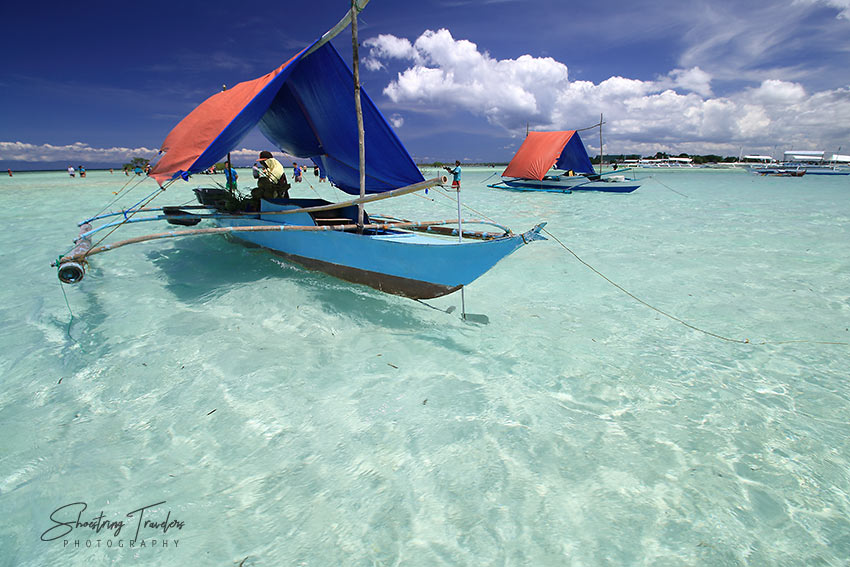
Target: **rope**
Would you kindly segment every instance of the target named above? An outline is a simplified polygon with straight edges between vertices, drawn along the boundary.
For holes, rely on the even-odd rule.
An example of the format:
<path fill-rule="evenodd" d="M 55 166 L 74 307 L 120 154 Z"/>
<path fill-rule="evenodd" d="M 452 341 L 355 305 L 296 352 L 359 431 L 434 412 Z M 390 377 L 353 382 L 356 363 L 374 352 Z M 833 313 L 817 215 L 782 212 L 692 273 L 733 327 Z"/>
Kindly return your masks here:
<path fill-rule="evenodd" d="M 486 178 L 482 181 L 479 183 L 483 184 L 493 177 L 499 173 L 497 172 L 495 172 Z"/>
<path fill-rule="evenodd" d="M 116 197 L 93 216 L 98 216 L 125 195 L 128 194 L 139 185 L 147 178 L 142 177 L 139 179 L 131 178 L 115 193 Z M 129 189 L 127 191 L 124 195 L 121 194 L 128 185 L 134 181 L 136 181 L 135 185 Z"/>
<path fill-rule="evenodd" d="M 415 298 L 413 300 L 432 309 L 443 313 L 451 313 L 454 309 L 454 307 L 450 307 L 449 309 L 445 310 L 432 305 L 428 303 L 421 299 Z"/>
<path fill-rule="evenodd" d="M 130 207 L 121 211 L 124 217 L 124 222 L 118 225 L 97 242 L 98 244 L 115 231 L 140 210 L 134 210 L 138 205 L 148 199 L 145 204 L 150 203 L 153 197 L 157 195 L 173 182 L 173 180 L 169 180 L 164 187 L 158 187 L 158 189 Z M 132 179 L 129 181 L 117 192 L 118 196 L 96 213 L 93 217 L 97 217 L 100 215 L 123 196 L 128 194 L 148 178 L 144 177 L 136 181 L 136 184 L 125 192 L 124 195 L 120 195 L 126 186 L 134 180 Z M 67 253 L 74 249 L 74 245 L 65 252 Z M 129 217 L 127 211 L 132 211 Z M 60 255 L 60 259 L 65 255 Z M 57 266 L 59 265 L 57 260 Z"/>
<path fill-rule="evenodd" d="M 710 336 L 724 341 L 742 344 L 752 344 L 749 339 L 737 339 L 728 337 L 700 328 L 662 310 L 652 305 L 641 299 L 607 277 L 581 258 L 546 229 L 541 230 L 550 237 L 585 266 L 610 284 L 636 301 L 658 313 L 691 329 Z M 783 341 L 763 341 L 755 344 L 763 345 L 770 344 L 784 344 L 801 343 L 831 345 L 850 345 L 848 342 L 828 341 L 792 340 L 787 340 Z"/>
<path fill-rule="evenodd" d="M 481 217 L 486 220 L 498 225 L 495 220 L 484 213 L 479 211 L 463 202 L 461 207 Z M 443 190 L 438 187 L 432 187 L 432 189 L 435 189 L 435 193 L 440 195 L 446 198 L 452 202 L 452 204 L 456 203 L 456 198 L 448 194 Z M 430 200 L 434 201 L 434 199 L 430 199 Z"/>
<path fill-rule="evenodd" d="M 312 184 L 308 180 L 307 183 L 308 185 L 311 189 L 319 198 L 324 200 L 324 198 Z"/>
<path fill-rule="evenodd" d="M 81 351 L 85 353 L 86 351 L 79 342 L 75 340 L 71 334 L 71 328 L 74 320 L 74 316 L 69 303 L 65 290 L 65 286 L 60 283 L 60 287 L 62 291 L 64 299 L 70 315 L 70 319 L 68 325 L 66 329 L 66 333 L 71 341 L 75 343 L 80 347 Z"/>
<path fill-rule="evenodd" d="M 144 199 L 135 204 L 131 209 L 132 211 L 128 217 L 125 211 L 124 219 L 122 222 L 115 226 L 105 234 L 102 238 L 92 245 L 90 250 L 96 247 L 119 228 L 125 224 L 138 212 L 149 204 L 160 194 L 165 191 L 167 187 L 172 182 L 168 182 L 165 186 L 161 187 Z M 84 256 L 88 256 L 87 252 Z"/>
<path fill-rule="evenodd" d="M 675 190 L 658 180 L 655 176 L 649 176 L 651 177 L 649 178 L 654 180 L 659 184 L 671 191 L 682 196 L 689 198 L 689 196 L 685 194 Z"/>
<path fill-rule="evenodd" d="M 435 201 L 433 198 L 429 197 L 426 195 L 418 193 L 414 193 L 414 195 L 420 198 L 433 202 Z"/>

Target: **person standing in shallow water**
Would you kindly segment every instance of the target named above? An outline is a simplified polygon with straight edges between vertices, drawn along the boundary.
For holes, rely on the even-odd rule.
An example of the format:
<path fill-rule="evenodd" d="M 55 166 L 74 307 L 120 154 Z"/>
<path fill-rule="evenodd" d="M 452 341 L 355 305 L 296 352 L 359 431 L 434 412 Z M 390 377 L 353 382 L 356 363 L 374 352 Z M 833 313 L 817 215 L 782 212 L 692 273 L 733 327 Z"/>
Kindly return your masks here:
<path fill-rule="evenodd" d="M 68 166 L 67 171 L 70 177 L 75 177 L 75 170 L 73 166 Z"/>
<path fill-rule="evenodd" d="M 453 175 L 452 185 L 452 189 L 460 192 L 461 168 L 459 160 L 456 160 L 454 169 L 448 166 L 444 166 L 444 169 L 448 172 Z"/>
<path fill-rule="evenodd" d="M 225 163 L 225 167 L 224 171 L 226 180 L 226 188 L 232 191 L 237 189 L 237 183 L 238 175 L 236 171 L 232 168 L 230 163 Z"/>

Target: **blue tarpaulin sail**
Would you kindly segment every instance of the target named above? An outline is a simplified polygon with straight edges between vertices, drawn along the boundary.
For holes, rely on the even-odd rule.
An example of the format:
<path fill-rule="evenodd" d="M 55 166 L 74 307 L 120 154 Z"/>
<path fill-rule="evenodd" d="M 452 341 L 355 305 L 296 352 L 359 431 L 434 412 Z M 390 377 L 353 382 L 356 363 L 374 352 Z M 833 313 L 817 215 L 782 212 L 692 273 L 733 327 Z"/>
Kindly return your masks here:
<path fill-rule="evenodd" d="M 164 154 L 151 173 L 161 183 L 165 180 L 203 171 L 216 163 L 237 146 L 253 127 L 258 126 L 261 132 L 282 151 L 300 158 L 309 158 L 326 172 L 329 180 L 343 191 L 352 194 L 359 194 L 359 153 L 352 72 L 331 43 L 327 42 L 311 53 L 306 49 L 272 72 L 255 80 L 243 82 L 206 100 L 176 126 L 161 146 Z M 378 193 L 423 181 L 423 176 L 404 146 L 368 95 L 361 90 L 365 137 L 366 175 L 366 193 Z"/>

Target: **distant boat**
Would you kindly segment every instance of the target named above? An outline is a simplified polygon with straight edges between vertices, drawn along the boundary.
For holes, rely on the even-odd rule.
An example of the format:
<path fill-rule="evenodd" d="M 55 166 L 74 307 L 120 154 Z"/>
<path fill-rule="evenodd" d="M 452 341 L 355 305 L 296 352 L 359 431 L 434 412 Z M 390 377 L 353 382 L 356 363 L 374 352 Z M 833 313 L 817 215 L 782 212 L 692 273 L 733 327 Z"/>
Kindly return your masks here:
<path fill-rule="evenodd" d="M 751 170 L 754 168 L 764 167 L 774 165 L 778 163 L 777 160 L 770 156 L 764 155 L 743 155 L 736 161 L 715 164 L 713 167 L 718 168 L 734 168 Z"/>
<path fill-rule="evenodd" d="M 793 165 L 804 167 L 808 175 L 850 175 L 850 156 L 834 154 L 828 154 L 823 151 L 804 151 L 791 150 L 784 152 L 783 163 L 788 166 Z"/>
<path fill-rule="evenodd" d="M 576 191 L 593 191 L 627 193 L 635 190 L 640 186 L 629 182 L 623 174 L 617 171 L 601 174 L 595 171 L 577 130 L 529 133 L 503 173 L 501 181 L 487 186 L 493 188 L 520 191 L 535 191 L 565 193 Z"/>
<path fill-rule="evenodd" d="M 804 169 L 807 175 L 850 175 L 850 155 L 828 154 L 823 151 L 801 150 L 790 150 L 784 152 L 782 161 L 769 164 L 755 165 L 748 167 L 752 172 L 760 174 L 771 174 L 775 169 L 792 170 Z"/>
<path fill-rule="evenodd" d="M 657 159 L 644 158 L 637 160 L 625 160 L 622 164 L 629 167 L 642 168 L 654 168 L 673 169 L 694 168 L 703 167 L 693 163 L 693 159 L 686 157 L 670 157 Z"/>
<path fill-rule="evenodd" d="M 737 169 L 748 169 L 753 166 L 762 165 L 775 162 L 776 161 L 768 156 L 744 156 L 735 161 L 724 161 L 704 164 L 704 167 L 711 169 L 720 169 L 724 170 Z M 755 161 L 751 161 L 751 158 L 761 158 L 764 160 Z"/>
<path fill-rule="evenodd" d="M 60 281 L 74 284 L 82 279 L 90 256 L 130 244 L 165 238 L 225 233 L 252 245 L 262 246 L 306 267 L 385 292 L 418 299 L 433 298 L 460 290 L 517 249 L 539 239 L 544 222 L 521 234 L 491 222 L 462 220 L 459 191 L 457 219 L 420 222 L 365 214 L 364 204 L 446 183 L 444 176 L 426 180 L 375 104 L 359 87 L 358 57 L 355 51 L 353 72 L 329 41 L 350 23 L 356 47 L 356 15 L 369 0 L 359 0 L 334 28 L 267 75 L 238 84 L 205 100 L 173 129 L 161 147 L 164 154 L 150 173 L 163 189 L 175 181 L 206 170 L 223 159 L 257 125 L 268 140 L 288 155 L 311 159 L 337 188 L 358 198 L 334 204 L 320 199 L 244 198 L 222 188 L 204 187 L 194 190 L 201 205 L 142 209 L 161 192 L 160 188 L 133 208 L 84 220 L 75 248 L 56 262 Z M 100 231 L 133 222 L 162 221 L 181 226 L 193 226 L 208 218 L 216 227 L 163 232 L 92 247 L 92 237 Z M 468 229 L 476 224 L 490 227 L 486 231 Z M 107 221 L 96 229 L 89 223 Z"/>
<path fill-rule="evenodd" d="M 807 173 L 807 169 L 803 168 L 786 168 L 776 167 L 774 168 L 765 168 L 758 171 L 759 174 L 763 176 L 797 177 L 802 177 Z"/>

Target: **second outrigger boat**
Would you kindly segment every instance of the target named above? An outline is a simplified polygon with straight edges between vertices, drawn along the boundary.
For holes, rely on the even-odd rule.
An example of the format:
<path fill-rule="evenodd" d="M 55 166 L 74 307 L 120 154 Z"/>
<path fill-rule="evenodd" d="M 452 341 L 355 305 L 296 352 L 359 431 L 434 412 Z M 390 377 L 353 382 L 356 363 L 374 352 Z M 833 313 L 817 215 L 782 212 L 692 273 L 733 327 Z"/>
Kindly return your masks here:
<path fill-rule="evenodd" d="M 570 131 L 529 132 L 519 149 L 502 174 L 502 180 L 487 187 L 520 191 L 536 191 L 566 193 L 577 191 L 593 191 L 631 193 L 640 187 L 627 179 L 621 170 L 597 174 L 577 131 Z"/>

